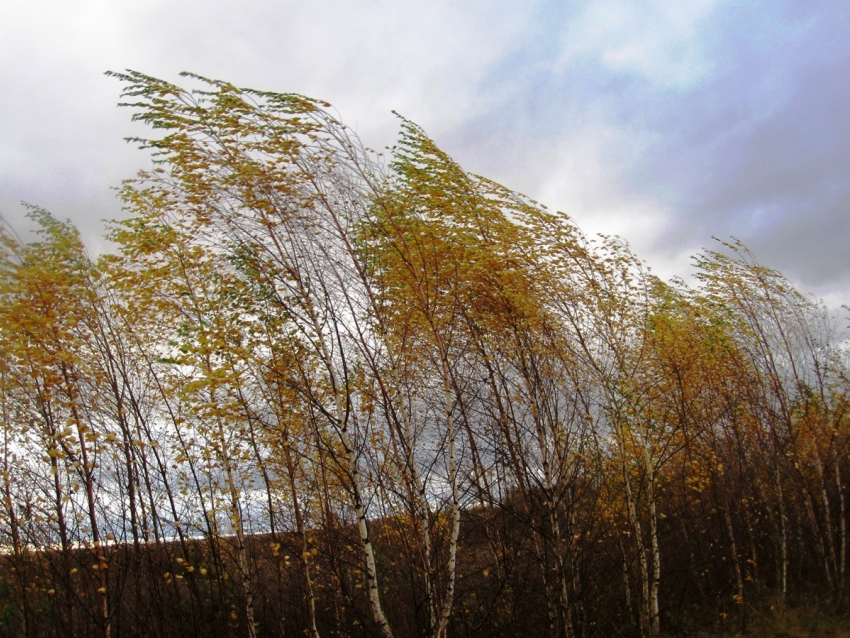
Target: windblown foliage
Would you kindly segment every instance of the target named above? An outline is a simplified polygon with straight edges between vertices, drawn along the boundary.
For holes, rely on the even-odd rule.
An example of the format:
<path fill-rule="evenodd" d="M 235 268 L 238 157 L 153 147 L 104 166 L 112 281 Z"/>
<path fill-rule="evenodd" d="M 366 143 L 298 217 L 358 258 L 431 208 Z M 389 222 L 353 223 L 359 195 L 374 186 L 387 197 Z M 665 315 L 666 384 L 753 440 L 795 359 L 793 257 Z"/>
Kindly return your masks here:
<path fill-rule="evenodd" d="M 828 313 L 734 243 L 696 256 L 698 287 L 658 281 L 618 238 L 586 239 L 567 217 L 458 166 L 419 127 L 405 119 L 389 160 L 365 148 L 324 103 L 296 95 L 253 91 L 195 76 L 192 91 L 137 73 L 118 74 L 127 103 L 157 136 L 139 141 L 156 163 L 120 191 L 128 218 L 111 226 L 117 252 L 91 261 L 74 227 L 34 208 L 42 236 L 25 245 L 4 229 L 0 257 L 0 412 L 3 428 L 0 582 L 0 635 L 17 636 L 397 636 L 651 636 L 714 624 L 743 627 L 762 605 L 793 604 L 812 594 L 847 605 L 848 359 Z"/>

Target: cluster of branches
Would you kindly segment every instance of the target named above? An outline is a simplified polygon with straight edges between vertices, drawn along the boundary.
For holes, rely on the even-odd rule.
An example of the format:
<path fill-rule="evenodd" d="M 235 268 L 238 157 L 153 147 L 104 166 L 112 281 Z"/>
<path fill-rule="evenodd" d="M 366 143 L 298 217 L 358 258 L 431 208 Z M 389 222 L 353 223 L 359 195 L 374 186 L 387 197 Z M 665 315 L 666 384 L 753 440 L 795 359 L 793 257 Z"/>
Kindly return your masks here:
<path fill-rule="evenodd" d="M 658 281 L 617 238 L 586 239 L 568 218 L 459 167 L 407 119 L 388 161 L 365 148 L 324 103 L 299 96 L 253 91 L 194 76 L 203 89 L 190 91 L 138 73 L 119 74 L 136 117 L 162 134 L 139 142 L 154 153 L 155 165 L 120 192 L 129 218 L 111 227 L 116 253 L 90 260 L 74 227 L 34 208 L 42 236 L 26 245 L 4 230 L 0 260 L 0 414 L 2 425 L 0 544 L 0 635 L 347 636 L 658 635 L 690 623 L 743 623 L 759 605 L 792 603 L 812 593 L 847 603 L 848 358 L 827 312 L 735 244 L 697 256 L 698 287 Z"/>

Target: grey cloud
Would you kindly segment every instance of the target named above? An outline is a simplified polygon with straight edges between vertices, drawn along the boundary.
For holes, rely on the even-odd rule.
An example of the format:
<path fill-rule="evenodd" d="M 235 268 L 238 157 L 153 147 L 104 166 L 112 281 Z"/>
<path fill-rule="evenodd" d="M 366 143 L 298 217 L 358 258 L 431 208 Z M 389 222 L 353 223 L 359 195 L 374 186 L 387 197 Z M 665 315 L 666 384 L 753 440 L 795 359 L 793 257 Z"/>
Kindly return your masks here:
<path fill-rule="evenodd" d="M 621 190 L 620 198 L 652 203 L 669 218 L 652 243 L 641 247 L 647 260 L 667 259 L 711 244 L 711 236 L 737 235 L 767 264 L 788 273 L 804 290 L 850 296 L 850 227 L 850 81 L 846 80 L 850 66 L 850 7 L 833 2 L 807 3 L 786 2 L 756 5 L 724 4 L 704 19 L 694 37 L 706 60 L 699 60 L 698 81 L 686 86 L 663 85 L 640 71 L 609 69 L 596 51 L 574 56 L 571 63 L 557 71 L 551 66 L 560 36 L 549 33 L 506 62 L 498 73 L 512 74 L 517 88 L 452 139 L 458 156 L 534 196 L 543 178 L 528 173 L 542 168 L 533 156 L 564 140 L 579 139 L 587 129 L 610 131 L 593 152 L 613 171 L 611 188 Z M 499 74 L 489 80 L 499 87 Z"/>
<path fill-rule="evenodd" d="M 419 123 L 464 166 L 538 197 L 569 167 L 595 161 L 605 170 L 575 200 L 601 216 L 608 202 L 637 202 L 635 209 L 665 216 L 663 230 L 640 247 L 646 260 L 676 260 L 710 242 L 710 235 L 738 234 L 766 264 L 788 271 L 804 289 L 848 291 L 850 255 L 846 240 L 850 185 L 850 84 L 845 80 L 850 62 L 850 6 L 837 2 L 705 3 L 698 12 L 672 15 L 666 3 L 604 3 L 613 22 L 598 28 L 592 3 L 537 2 L 401 3 L 388 0 L 366 5 L 328 1 L 224 3 L 194 1 L 90 5 L 76 13 L 62 3 L 42 3 L 40 13 L 19 6 L 0 29 L 0 76 L 4 81 L 4 99 L 0 101 L 0 211 L 20 222 L 19 199 L 34 202 L 78 223 L 90 244 L 98 241 L 101 218 L 121 215 L 110 188 L 146 165 L 148 159 L 120 138 L 145 131 L 129 123 L 129 113 L 114 108 L 121 88 L 101 72 L 129 67 L 172 80 L 183 69 L 257 88 L 303 93 L 331 101 L 371 147 L 392 143 L 398 124 L 388 111 L 395 109 Z M 575 206 L 575 201 L 547 201 L 552 207 Z M 579 153 L 560 166 L 557 158 L 568 152 Z"/>
<path fill-rule="evenodd" d="M 635 181 L 644 180 L 656 186 L 669 182 L 675 183 L 675 224 L 658 242 L 705 241 L 706 235 L 736 235 L 751 247 L 762 260 L 794 277 L 804 288 L 816 291 L 846 290 L 850 275 L 850 154 L 850 83 L 845 80 L 850 60 L 850 46 L 837 39 L 847 26 L 847 12 L 813 12 L 800 18 L 806 26 L 791 24 L 775 30 L 775 39 L 762 42 L 756 52 L 742 44 L 736 48 L 748 59 L 669 110 L 662 121 L 694 115 L 678 125 L 678 134 L 668 134 L 656 150 L 658 161 L 635 170 Z M 666 131 L 677 131 L 677 126 L 667 126 Z"/>
<path fill-rule="evenodd" d="M 393 142 L 397 124 L 390 112 L 395 107 L 433 129 L 444 129 L 446 120 L 453 127 L 474 104 L 468 89 L 503 45 L 521 34 L 525 11 L 521 2 L 436 2 L 418 6 L 386 1 L 363 5 L 319 0 L 312 2 L 188 2 L 92 3 L 71 6 L 61 2 L 20 3 L 6 13 L 0 27 L 0 75 L 4 83 L 0 111 L 0 211 L 18 227 L 25 226 L 20 200 L 35 203 L 77 223 L 89 244 L 97 242 L 102 228 L 99 219 L 120 216 L 121 211 L 110 190 L 148 164 L 146 156 L 123 142 L 125 135 L 146 135 L 145 129 L 130 124 L 130 112 L 115 109 L 121 88 L 115 80 L 103 77 L 103 71 L 130 68 L 178 82 L 177 71 L 186 70 L 256 88 L 303 93 L 331 101 L 369 144 L 379 147 Z"/>

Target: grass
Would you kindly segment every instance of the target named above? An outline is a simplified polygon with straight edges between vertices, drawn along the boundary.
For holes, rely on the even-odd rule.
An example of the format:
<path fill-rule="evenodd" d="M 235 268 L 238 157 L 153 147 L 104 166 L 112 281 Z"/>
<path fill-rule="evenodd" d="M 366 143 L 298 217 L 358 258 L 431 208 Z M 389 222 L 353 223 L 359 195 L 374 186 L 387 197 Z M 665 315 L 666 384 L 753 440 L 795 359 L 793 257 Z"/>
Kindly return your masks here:
<path fill-rule="evenodd" d="M 715 627 L 710 630 L 699 630 L 685 635 L 693 638 L 850 638 L 850 616 L 847 612 L 839 613 L 825 601 L 813 600 L 792 608 L 784 608 L 774 605 L 762 610 L 752 609 L 748 610 L 747 626 L 745 631 L 741 631 L 739 619 L 731 616 L 719 618 Z"/>

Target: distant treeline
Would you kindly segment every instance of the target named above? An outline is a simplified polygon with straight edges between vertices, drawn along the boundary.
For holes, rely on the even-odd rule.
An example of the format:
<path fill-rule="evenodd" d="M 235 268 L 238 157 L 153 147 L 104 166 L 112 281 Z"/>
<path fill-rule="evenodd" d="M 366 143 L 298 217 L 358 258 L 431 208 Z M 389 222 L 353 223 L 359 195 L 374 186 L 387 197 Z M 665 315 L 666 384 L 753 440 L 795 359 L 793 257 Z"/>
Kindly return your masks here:
<path fill-rule="evenodd" d="M 655 636 L 706 627 L 742 629 L 756 610 L 818 598 L 839 610 L 847 608 L 850 353 L 835 317 L 733 241 L 695 256 L 697 286 L 659 281 L 618 237 L 586 238 L 567 217 L 458 166 L 414 124 L 400 117 L 400 139 L 386 157 L 366 149 L 323 102 L 296 95 L 253 91 L 193 76 L 194 92 L 138 73 L 119 74 L 127 103 L 157 136 L 139 141 L 156 163 L 120 190 L 127 218 L 110 226 L 115 252 L 90 260 L 75 228 L 36 208 L 29 213 L 41 228 L 37 241 L 23 244 L 8 227 L 0 235 L 0 412 L 2 436 L 0 531 L 0 636 L 322 637 Z"/>

